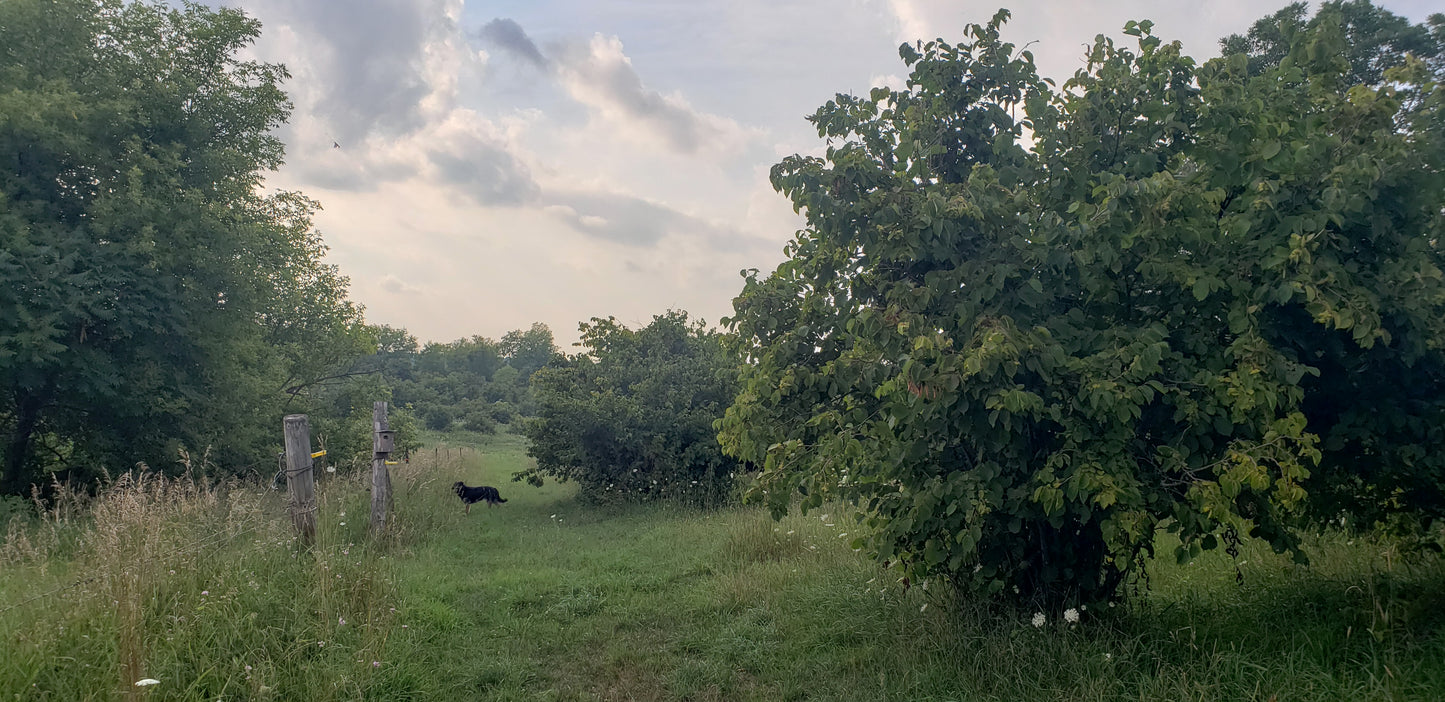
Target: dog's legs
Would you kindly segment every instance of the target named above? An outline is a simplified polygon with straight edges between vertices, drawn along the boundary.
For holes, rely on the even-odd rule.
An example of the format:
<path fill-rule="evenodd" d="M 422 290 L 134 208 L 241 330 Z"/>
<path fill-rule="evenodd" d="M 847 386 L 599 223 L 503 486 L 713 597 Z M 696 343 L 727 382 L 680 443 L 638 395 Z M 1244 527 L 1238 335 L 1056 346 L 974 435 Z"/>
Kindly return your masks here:
<path fill-rule="evenodd" d="M 470 507 L 470 503 L 467 503 L 466 506 L 466 514 L 469 515 Z"/>

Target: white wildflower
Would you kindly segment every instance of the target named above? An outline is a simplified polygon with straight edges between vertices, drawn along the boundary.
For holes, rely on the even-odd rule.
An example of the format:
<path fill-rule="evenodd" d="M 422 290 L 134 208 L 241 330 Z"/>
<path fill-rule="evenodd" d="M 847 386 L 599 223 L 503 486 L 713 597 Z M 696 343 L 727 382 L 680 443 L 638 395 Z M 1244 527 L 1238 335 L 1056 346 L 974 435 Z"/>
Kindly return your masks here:
<path fill-rule="evenodd" d="M 1064 611 L 1064 619 L 1069 623 L 1077 623 L 1079 620 L 1079 611 L 1073 608 L 1070 608 Z"/>
<path fill-rule="evenodd" d="M 1034 627 L 1041 628 L 1046 624 L 1046 617 L 1041 611 L 1032 616 L 1032 623 Z"/>
<path fill-rule="evenodd" d="M 157 679 L 151 678 L 144 678 L 137 681 L 133 684 L 138 687 L 145 687 L 158 684 L 161 682 Z"/>
<path fill-rule="evenodd" d="M 928 604 L 926 603 L 921 606 L 920 611 L 920 612 L 924 612 L 928 608 Z"/>

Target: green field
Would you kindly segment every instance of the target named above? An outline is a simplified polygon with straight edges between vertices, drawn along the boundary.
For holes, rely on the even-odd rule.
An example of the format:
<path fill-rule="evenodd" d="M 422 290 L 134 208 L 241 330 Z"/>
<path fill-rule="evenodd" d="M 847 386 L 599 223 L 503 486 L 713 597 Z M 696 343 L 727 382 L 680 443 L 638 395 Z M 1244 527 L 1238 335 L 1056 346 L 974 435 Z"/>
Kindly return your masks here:
<path fill-rule="evenodd" d="M 295 548 L 278 496 L 245 489 L 128 493 L 21 530 L 18 522 L 5 541 L 0 608 L 86 577 L 98 579 L 1 613 L 0 697 L 45 700 L 112 699 L 739 700 L 1445 700 L 1445 573 L 1438 561 L 1408 562 L 1376 541 L 1331 534 L 1317 538 L 1315 566 L 1303 569 L 1250 544 L 1241 556 L 1242 586 L 1226 556 L 1213 553 L 1189 565 L 1151 564 L 1149 589 L 1104 612 L 1086 611 L 1075 626 L 1051 613 L 1044 628 L 1033 627 L 1031 612 L 957 599 L 939 587 L 906 589 L 846 546 L 851 524 L 826 510 L 777 522 L 751 507 L 709 513 L 663 507 L 595 507 L 578 504 L 569 486 L 527 487 L 508 480 L 527 460 L 520 440 L 504 435 L 460 453 L 427 452 L 397 474 L 399 533 L 384 546 L 365 546 L 366 493 L 360 479 L 333 478 L 322 484 L 322 535 L 314 555 Z M 456 479 L 499 486 L 509 503 L 466 513 L 447 487 Z M 161 680 L 146 689 L 127 684 L 139 676 Z"/>

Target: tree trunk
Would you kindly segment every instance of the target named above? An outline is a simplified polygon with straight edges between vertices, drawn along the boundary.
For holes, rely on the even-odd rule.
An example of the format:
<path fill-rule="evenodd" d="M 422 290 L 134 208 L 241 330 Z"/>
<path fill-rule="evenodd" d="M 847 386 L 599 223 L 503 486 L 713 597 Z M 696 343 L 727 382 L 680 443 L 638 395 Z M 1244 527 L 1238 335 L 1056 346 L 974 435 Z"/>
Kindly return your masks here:
<path fill-rule="evenodd" d="M 32 439 L 38 426 L 43 403 L 38 395 L 23 395 L 17 407 L 17 423 L 6 450 L 3 481 L 0 481 L 0 494 L 25 495 L 29 477 L 26 473 L 26 468 L 29 462 Z"/>

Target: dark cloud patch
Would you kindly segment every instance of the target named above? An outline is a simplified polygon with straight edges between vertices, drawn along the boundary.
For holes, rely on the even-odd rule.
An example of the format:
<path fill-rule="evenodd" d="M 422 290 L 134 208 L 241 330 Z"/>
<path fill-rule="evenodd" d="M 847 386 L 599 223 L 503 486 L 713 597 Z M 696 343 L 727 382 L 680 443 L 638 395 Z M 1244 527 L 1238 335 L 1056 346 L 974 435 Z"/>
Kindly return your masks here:
<path fill-rule="evenodd" d="M 558 62 L 576 83 L 575 89 L 592 95 L 631 118 L 645 122 L 657 129 L 675 149 L 690 153 L 696 151 L 715 130 L 703 123 L 701 116 L 694 111 L 667 99 L 664 95 L 647 87 L 619 48 L 614 52 L 595 41 L 588 45 L 576 44 L 562 47 L 557 56 Z"/>
<path fill-rule="evenodd" d="M 497 18 L 484 25 L 478 32 L 477 36 L 485 43 L 503 50 L 513 56 L 544 70 L 550 68 L 550 63 L 534 42 L 516 21 L 506 18 Z"/>
<path fill-rule="evenodd" d="M 508 18 L 498 18 L 490 21 L 476 33 L 479 41 L 546 72 L 555 71 L 570 87 L 573 96 L 596 107 L 617 112 L 627 118 L 648 123 L 675 149 L 690 153 L 698 150 L 705 140 L 714 136 L 715 127 L 706 123 L 702 115 L 646 86 L 614 37 L 610 42 L 599 35 L 591 41 L 572 41 L 550 45 L 546 55 L 518 22 Z"/>
<path fill-rule="evenodd" d="M 745 240 L 738 233 L 657 203 L 631 196 L 604 192 L 570 192 L 547 199 L 552 204 L 547 209 L 580 233 L 624 245 L 640 247 L 652 246 L 668 235 L 699 239 L 715 248 L 726 247 L 729 243 Z"/>
<path fill-rule="evenodd" d="M 361 11 L 349 0 L 242 0 L 238 3 L 272 29 L 287 25 L 308 43 L 309 82 L 303 86 L 292 82 L 288 89 L 314 94 L 316 110 L 334 132 L 330 137 L 343 144 L 358 143 L 371 133 L 390 137 L 409 133 L 422 126 L 419 103 L 430 90 L 421 65 L 427 43 L 456 29 L 437 0 L 370 0 Z"/>
<path fill-rule="evenodd" d="M 449 149 L 431 149 L 426 154 L 444 182 L 454 187 L 479 204 L 486 206 L 520 205 L 535 200 L 540 190 L 526 166 L 502 146 L 474 138 L 469 138 Z"/>

